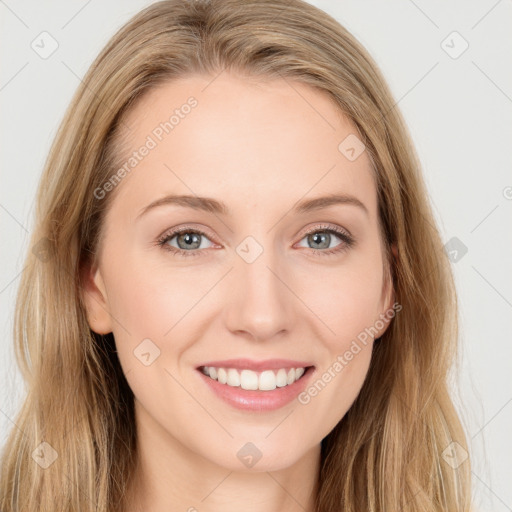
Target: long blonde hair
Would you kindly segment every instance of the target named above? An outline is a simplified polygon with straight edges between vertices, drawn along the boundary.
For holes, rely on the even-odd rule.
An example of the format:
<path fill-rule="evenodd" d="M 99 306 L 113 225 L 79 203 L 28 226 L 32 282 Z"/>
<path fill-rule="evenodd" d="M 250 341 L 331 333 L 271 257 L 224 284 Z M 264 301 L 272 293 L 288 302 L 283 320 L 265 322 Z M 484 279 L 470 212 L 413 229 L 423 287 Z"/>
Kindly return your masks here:
<path fill-rule="evenodd" d="M 400 113 L 374 61 L 348 31 L 326 13 L 300 0 L 169 0 L 153 4 L 140 12 L 116 33 L 90 67 L 67 110 L 48 157 L 37 194 L 34 227 L 16 302 L 14 334 L 16 359 L 28 390 L 2 453 L 0 480 L 0 508 L 2 512 L 39 511 L 123 511 L 123 497 L 135 465 L 136 441 L 133 396 L 119 364 L 112 334 L 101 336 L 91 331 L 86 318 L 81 279 L 84 263 L 95 258 L 100 228 L 112 194 L 99 201 L 92 192 L 107 182 L 119 165 L 118 135 L 122 129 L 123 115 L 142 95 L 164 81 L 197 73 L 214 76 L 226 69 L 253 76 L 294 79 L 328 93 L 355 126 L 371 157 L 378 194 L 380 220 L 397 301 L 402 307 L 381 339 L 375 342 L 370 369 L 357 401 L 322 443 L 316 505 L 316 512 L 391 512 L 466 511 L 470 509 L 470 459 L 450 465 L 442 454 L 465 453 L 467 446 L 464 432 L 448 391 L 447 374 L 455 358 L 457 338 L 457 303 L 451 270 L 431 210 L 418 161 Z M 392 242 L 399 249 L 395 258 L 390 251 Z"/>

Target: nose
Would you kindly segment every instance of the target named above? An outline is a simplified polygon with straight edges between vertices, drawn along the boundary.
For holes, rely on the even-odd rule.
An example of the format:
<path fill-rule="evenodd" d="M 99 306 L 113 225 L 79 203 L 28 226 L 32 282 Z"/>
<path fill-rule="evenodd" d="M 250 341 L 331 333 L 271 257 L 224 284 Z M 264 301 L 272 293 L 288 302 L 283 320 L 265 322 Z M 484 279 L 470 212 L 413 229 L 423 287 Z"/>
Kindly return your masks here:
<path fill-rule="evenodd" d="M 297 320 L 297 309 L 301 302 L 294 296 L 292 278 L 290 271 L 283 260 L 279 260 L 271 250 L 264 250 L 255 261 L 249 263 L 241 257 L 236 257 L 233 269 L 230 273 L 228 287 L 231 292 L 223 312 L 226 327 L 233 333 L 257 341 L 269 340 L 291 331 Z"/>

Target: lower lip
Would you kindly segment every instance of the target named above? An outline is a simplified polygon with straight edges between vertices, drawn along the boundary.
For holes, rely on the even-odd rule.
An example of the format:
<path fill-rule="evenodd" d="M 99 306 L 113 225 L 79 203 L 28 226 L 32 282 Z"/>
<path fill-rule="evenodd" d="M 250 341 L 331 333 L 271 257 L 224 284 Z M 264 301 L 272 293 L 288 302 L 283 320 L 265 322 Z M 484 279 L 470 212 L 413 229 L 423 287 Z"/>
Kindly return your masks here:
<path fill-rule="evenodd" d="M 226 384 L 222 384 L 215 380 L 205 375 L 201 370 L 197 370 L 211 390 L 220 398 L 237 409 L 253 411 L 269 411 L 276 410 L 288 404 L 296 398 L 306 387 L 315 368 L 310 366 L 300 379 L 289 385 L 282 387 L 277 387 L 273 390 L 266 391 L 256 390 L 245 390 L 240 387 L 233 387 Z"/>

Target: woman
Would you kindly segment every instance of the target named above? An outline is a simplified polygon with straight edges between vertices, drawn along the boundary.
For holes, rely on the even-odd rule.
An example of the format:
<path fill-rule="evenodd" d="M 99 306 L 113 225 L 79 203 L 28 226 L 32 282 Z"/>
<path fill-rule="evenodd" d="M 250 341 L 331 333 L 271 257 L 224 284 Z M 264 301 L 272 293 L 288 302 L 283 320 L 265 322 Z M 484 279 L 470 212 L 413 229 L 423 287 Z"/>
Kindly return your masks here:
<path fill-rule="evenodd" d="M 331 17 L 303 1 L 167 1 L 153 4 L 135 16 L 109 42 L 88 71 L 67 112 L 50 153 L 37 195 L 36 223 L 16 305 L 15 352 L 29 391 L 2 453 L 1 511 L 42 510 L 185 510 L 430 511 L 470 510 L 470 469 L 465 436 L 448 392 L 447 375 L 457 347 L 456 301 L 450 268 L 433 218 L 419 166 L 401 116 L 376 65 L 355 39 Z"/>

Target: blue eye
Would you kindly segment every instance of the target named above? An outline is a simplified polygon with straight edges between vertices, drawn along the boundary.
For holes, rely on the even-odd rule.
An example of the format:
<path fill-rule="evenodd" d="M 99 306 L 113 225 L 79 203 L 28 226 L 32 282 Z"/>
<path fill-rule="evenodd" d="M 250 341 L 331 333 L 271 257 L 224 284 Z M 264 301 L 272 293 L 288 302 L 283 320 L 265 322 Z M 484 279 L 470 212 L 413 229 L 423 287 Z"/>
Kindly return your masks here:
<path fill-rule="evenodd" d="M 355 240 L 345 231 L 340 229 L 327 226 L 321 226 L 307 232 L 303 239 L 306 239 L 308 243 L 319 245 L 322 247 L 308 247 L 314 250 L 314 255 L 330 255 L 340 253 L 353 246 Z M 341 240 L 341 242 L 333 248 L 331 245 L 331 241 L 333 240 L 333 236 Z M 328 249 L 326 250 L 317 250 L 319 249 Z"/>
<path fill-rule="evenodd" d="M 346 231 L 339 228 L 327 226 L 318 226 L 307 232 L 301 240 L 307 239 L 307 243 L 319 245 L 321 247 L 307 247 L 312 250 L 314 255 L 332 255 L 340 253 L 348 249 L 353 246 L 354 240 Z M 185 227 L 166 233 L 158 239 L 157 244 L 165 250 L 175 254 L 175 255 L 187 257 L 200 255 L 203 251 L 200 249 L 205 249 L 201 239 L 209 239 L 207 234 L 200 230 Z M 331 248 L 331 243 L 333 236 L 341 240 L 337 246 Z M 170 244 L 175 237 L 177 246 Z"/>
<path fill-rule="evenodd" d="M 174 231 L 166 234 L 158 240 L 158 245 L 162 247 L 163 249 L 174 253 L 181 256 L 195 256 L 200 254 L 196 249 L 205 249 L 201 241 L 201 237 L 207 238 L 207 235 L 201 231 L 195 229 L 185 228 L 183 229 Z M 178 243 L 188 248 L 186 250 L 179 247 L 175 247 L 169 244 L 175 237 Z"/>

